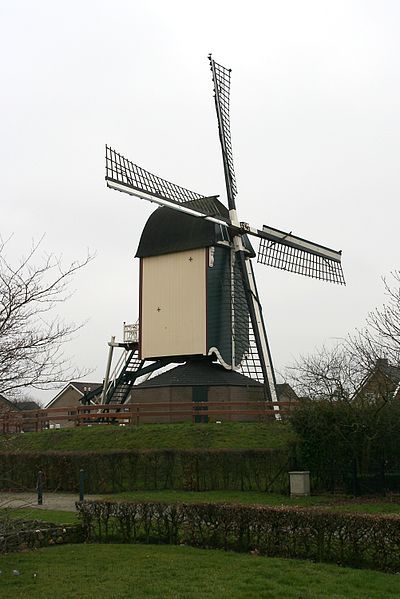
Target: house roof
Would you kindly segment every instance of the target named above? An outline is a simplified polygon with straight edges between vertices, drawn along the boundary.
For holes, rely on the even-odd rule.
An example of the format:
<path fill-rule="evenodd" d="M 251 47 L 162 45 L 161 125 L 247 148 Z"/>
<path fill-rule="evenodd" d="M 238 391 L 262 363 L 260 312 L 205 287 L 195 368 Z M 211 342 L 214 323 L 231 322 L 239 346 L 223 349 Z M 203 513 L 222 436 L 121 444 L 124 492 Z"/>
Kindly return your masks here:
<path fill-rule="evenodd" d="M 85 392 L 94 391 L 98 388 L 102 387 L 102 383 L 96 382 L 95 383 L 78 381 L 71 381 L 70 385 L 74 386 L 80 393 L 84 394 Z"/>
<path fill-rule="evenodd" d="M 41 406 L 36 402 L 32 400 L 27 400 L 25 401 L 16 401 L 14 404 L 16 408 L 22 411 L 30 410 L 34 410 L 41 409 Z"/>
<path fill-rule="evenodd" d="M 297 395 L 291 386 L 287 383 L 278 383 L 280 384 L 276 384 L 276 390 L 278 398 L 278 401 L 284 394 L 289 400 L 290 401 L 299 399 Z"/>
<path fill-rule="evenodd" d="M 400 386 L 400 366 L 389 365 L 388 359 L 384 358 L 378 358 L 373 368 L 360 384 L 358 388 L 354 393 L 353 398 L 356 398 L 369 390 L 369 385 L 373 385 L 379 376 L 383 375 L 389 384 L 390 389 L 384 389 L 383 392 L 392 391 Z M 373 387 L 371 391 L 374 391 Z"/>
<path fill-rule="evenodd" d="M 8 406 L 13 410 L 19 410 L 23 411 L 28 410 L 40 409 L 42 407 L 38 403 L 32 400 L 27 400 L 17 401 L 19 400 L 12 401 L 7 399 L 7 398 L 0 394 L 0 403 L 6 404 Z"/>
<path fill-rule="evenodd" d="M 394 383 L 396 384 L 400 383 L 400 367 L 391 365 L 389 364 L 387 359 L 381 359 L 376 360 L 376 369 L 380 371 Z"/>
<path fill-rule="evenodd" d="M 85 392 L 93 391 L 93 390 L 102 388 L 102 383 L 94 382 L 72 381 L 64 387 L 59 392 L 46 406 L 48 409 L 67 389 L 71 387 L 77 391 L 82 397 Z"/>
<path fill-rule="evenodd" d="M 1 393 L 0 395 L 0 404 L 5 404 L 5 405 L 10 407 L 10 409 L 15 409 L 15 405 L 3 395 Z"/>
<path fill-rule="evenodd" d="M 155 388 L 159 387 L 182 386 L 186 386 L 190 387 L 197 386 L 229 386 L 252 387 L 262 387 L 261 383 L 234 371 L 228 370 L 218 364 L 212 362 L 208 359 L 200 359 L 196 360 L 191 360 L 182 365 L 178 366 L 159 375 L 135 386 L 134 389 Z"/>

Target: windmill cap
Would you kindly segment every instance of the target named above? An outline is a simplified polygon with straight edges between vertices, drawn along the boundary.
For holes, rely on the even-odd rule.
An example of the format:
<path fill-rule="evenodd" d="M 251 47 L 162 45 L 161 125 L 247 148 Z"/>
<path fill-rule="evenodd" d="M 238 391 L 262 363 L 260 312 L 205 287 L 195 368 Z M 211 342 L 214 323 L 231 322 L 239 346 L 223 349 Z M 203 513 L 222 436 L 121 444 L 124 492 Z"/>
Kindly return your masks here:
<path fill-rule="evenodd" d="M 229 240 L 228 228 L 198 217 L 192 216 L 171 208 L 160 207 L 151 214 L 144 227 L 136 254 L 140 258 L 160 255 L 214 246 L 219 242 Z M 206 213 L 229 218 L 228 210 L 216 197 L 211 198 L 201 198 L 202 202 L 207 202 L 208 209 Z M 247 238 L 243 236 L 244 244 L 251 257 L 255 256 L 254 250 Z M 191 207 L 198 199 L 191 202 L 186 202 L 185 206 Z"/>

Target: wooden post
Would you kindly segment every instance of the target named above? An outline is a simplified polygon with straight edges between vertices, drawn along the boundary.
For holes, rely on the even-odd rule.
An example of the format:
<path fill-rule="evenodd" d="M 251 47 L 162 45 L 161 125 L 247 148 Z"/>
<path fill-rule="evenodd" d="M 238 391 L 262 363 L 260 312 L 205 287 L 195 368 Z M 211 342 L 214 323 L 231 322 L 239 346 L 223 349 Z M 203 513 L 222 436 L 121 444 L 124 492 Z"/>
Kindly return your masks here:
<path fill-rule="evenodd" d="M 36 487 L 38 496 L 38 505 L 42 505 L 43 501 L 43 495 L 44 479 L 44 475 L 43 471 L 39 470 L 37 478 L 37 483 Z"/>
<path fill-rule="evenodd" d="M 82 469 L 80 469 L 79 476 L 79 500 L 82 501 L 84 500 L 84 485 L 85 471 Z"/>

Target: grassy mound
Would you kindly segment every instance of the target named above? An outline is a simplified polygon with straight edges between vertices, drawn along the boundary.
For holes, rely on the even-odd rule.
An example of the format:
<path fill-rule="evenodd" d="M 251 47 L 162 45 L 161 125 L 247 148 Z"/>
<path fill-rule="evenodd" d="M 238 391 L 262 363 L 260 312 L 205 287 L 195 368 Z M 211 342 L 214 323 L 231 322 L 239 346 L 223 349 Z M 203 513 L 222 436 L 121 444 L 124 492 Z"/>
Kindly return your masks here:
<path fill-rule="evenodd" d="M 29 451 L 37 452 L 56 451 L 104 451 L 134 449 L 250 449 L 284 448 L 295 436 L 289 424 L 280 422 L 254 423 L 224 422 L 220 424 L 211 423 L 205 424 L 146 424 L 139 426 L 124 427 L 109 425 L 53 430 L 48 430 L 38 433 L 17 434 L 0 438 L 0 452 Z"/>

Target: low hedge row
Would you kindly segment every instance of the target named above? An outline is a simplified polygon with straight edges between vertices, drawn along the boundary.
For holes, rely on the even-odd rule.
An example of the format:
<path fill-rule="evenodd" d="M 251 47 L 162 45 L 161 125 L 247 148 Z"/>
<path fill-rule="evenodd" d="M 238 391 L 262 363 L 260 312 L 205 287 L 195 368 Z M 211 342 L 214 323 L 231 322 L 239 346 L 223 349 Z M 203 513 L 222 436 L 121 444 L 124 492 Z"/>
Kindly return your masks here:
<path fill-rule="evenodd" d="M 85 493 L 110 493 L 142 489 L 151 490 L 174 489 L 197 491 L 208 490 L 249 490 L 286 492 L 288 487 L 289 452 L 282 449 L 250 450 L 222 450 L 132 450 L 109 452 L 48 452 L 40 454 L 36 453 L 0 453 L 0 490 L 35 488 L 37 473 L 40 469 L 45 473 L 47 490 L 73 492 L 78 490 L 80 468 L 86 472 Z"/>
<path fill-rule="evenodd" d="M 76 504 L 85 529 L 87 540 L 94 542 L 157 543 L 184 544 L 205 548 L 217 548 L 280 557 L 308 559 L 338 563 L 344 565 L 373 568 L 388 571 L 398 571 L 400 567 L 400 517 L 363 514 L 336 513 L 320 510 L 302 508 L 253 506 L 218 504 L 172 504 L 149 502 L 97 502 L 89 501 Z"/>
<path fill-rule="evenodd" d="M 0 535 L 0 553 L 5 553 L 55 545 L 70 543 L 82 543 L 85 537 L 82 525 L 57 526 L 53 524 L 48 524 L 41 522 L 33 522 L 20 524 L 20 530 L 16 530 L 19 522 L 15 522 L 15 526 Z"/>

